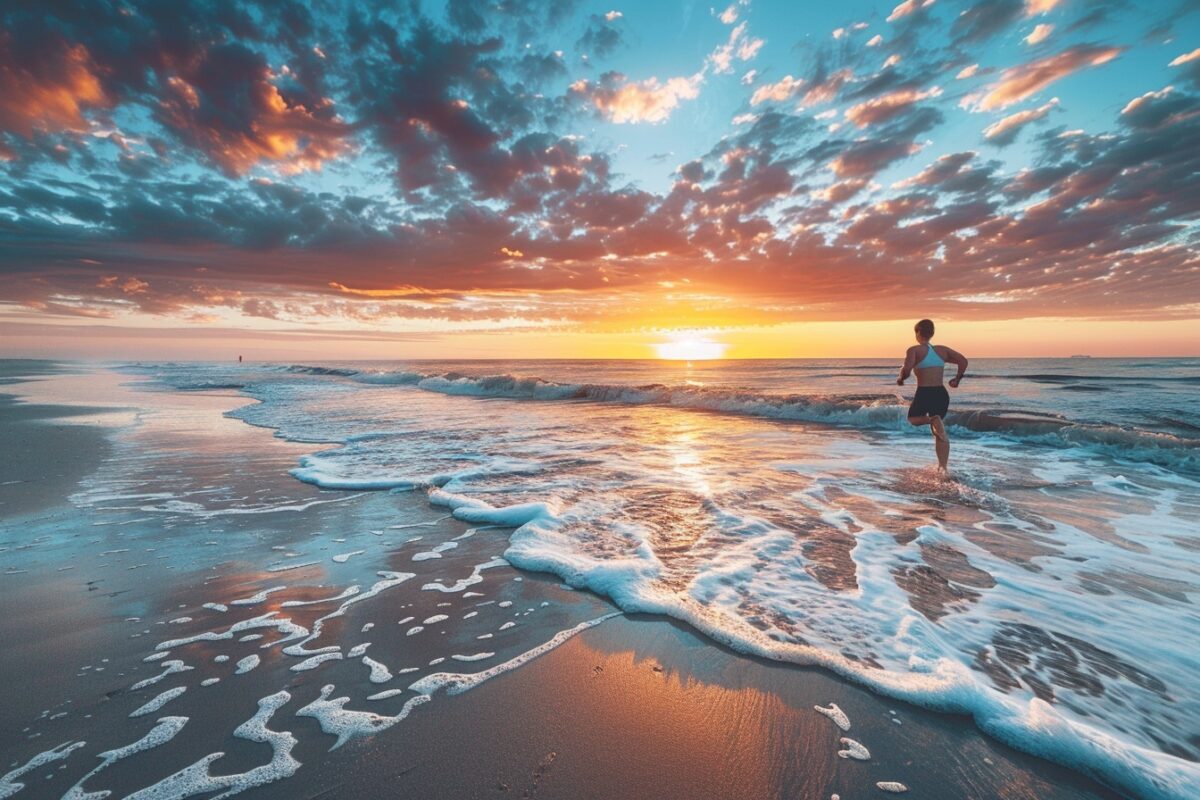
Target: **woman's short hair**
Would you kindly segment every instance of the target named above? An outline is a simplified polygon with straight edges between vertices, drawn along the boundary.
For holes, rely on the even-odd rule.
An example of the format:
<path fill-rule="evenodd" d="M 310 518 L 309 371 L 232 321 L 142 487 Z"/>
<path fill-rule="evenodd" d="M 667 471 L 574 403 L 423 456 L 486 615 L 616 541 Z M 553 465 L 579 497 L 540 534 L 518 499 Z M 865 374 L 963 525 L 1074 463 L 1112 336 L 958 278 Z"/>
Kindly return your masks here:
<path fill-rule="evenodd" d="M 914 329 L 916 333 L 927 339 L 933 338 L 935 327 L 933 321 L 929 319 L 922 319 L 916 323 Z"/>

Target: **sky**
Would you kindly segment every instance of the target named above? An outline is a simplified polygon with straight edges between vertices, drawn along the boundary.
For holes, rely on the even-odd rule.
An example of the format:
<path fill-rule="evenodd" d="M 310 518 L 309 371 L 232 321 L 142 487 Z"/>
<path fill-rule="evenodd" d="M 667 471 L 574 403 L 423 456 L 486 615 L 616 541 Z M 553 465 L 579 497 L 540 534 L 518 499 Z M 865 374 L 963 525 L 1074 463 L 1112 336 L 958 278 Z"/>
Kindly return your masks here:
<path fill-rule="evenodd" d="M 916 318 L 935 318 L 941 341 L 975 355 L 1200 355 L 1200 0 L 769 1 L 463 0 L 397 2 L 318 0 L 77 0 L 68 4 L 8 0 L 0 12 L 0 356 L 217 359 L 644 357 L 675 353 L 737 357 L 871 357 L 904 351 Z"/>

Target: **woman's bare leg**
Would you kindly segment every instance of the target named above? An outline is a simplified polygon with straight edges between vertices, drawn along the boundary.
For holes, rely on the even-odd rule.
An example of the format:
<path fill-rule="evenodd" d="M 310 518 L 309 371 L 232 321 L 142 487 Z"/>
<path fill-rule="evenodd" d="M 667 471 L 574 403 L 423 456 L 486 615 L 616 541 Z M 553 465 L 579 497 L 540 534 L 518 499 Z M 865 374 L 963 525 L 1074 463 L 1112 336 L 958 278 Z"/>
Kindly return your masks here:
<path fill-rule="evenodd" d="M 939 469 L 943 472 L 948 471 L 948 461 L 950 449 L 949 440 L 941 417 L 933 415 L 930 419 L 931 432 L 935 439 L 935 449 L 939 463 Z"/>

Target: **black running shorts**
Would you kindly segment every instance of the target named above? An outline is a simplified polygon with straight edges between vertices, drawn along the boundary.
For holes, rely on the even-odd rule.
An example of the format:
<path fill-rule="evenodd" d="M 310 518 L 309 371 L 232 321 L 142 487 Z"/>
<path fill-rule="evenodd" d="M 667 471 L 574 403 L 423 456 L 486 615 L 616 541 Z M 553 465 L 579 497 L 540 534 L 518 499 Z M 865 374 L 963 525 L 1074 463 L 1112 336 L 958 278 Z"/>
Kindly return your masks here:
<path fill-rule="evenodd" d="M 927 386 L 917 388 L 908 412 L 908 417 L 938 416 L 944 418 L 948 410 L 950 399 L 949 393 L 945 386 Z"/>

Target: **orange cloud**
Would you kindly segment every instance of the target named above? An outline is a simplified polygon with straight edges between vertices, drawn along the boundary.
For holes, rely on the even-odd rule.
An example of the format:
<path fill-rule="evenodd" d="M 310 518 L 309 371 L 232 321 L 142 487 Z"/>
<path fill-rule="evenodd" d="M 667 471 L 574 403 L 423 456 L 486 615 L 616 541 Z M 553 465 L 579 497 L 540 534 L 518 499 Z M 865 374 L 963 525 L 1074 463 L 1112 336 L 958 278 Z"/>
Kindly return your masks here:
<path fill-rule="evenodd" d="M 1200 47 L 1190 52 L 1179 56 L 1170 62 L 1169 66 L 1179 66 L 1200 59 Z"/>
<path fill-rule="evenodd" d="M 584 79 L 570 85 L 571 92 L 588 95 L 593 105 L 611 121 L 618 124 L 657 123 L 664 122 L 681 102 L 698 97 L 703 75 L 698 73 L 689 77 L 677 77 L 669 79 L 664 83 L 653 77 L 640 82 L 625 83 L 615 88 L 601 85 L 594 85 Z"/>
<path fill-rule="evenodd" d="M 227 173 L 242 174 L 264 161 L 273 163 L 278 171 L 287 175 L 320 169 L 324 162 L 341 156 L 349 150 L 350 126 L 337 117 L 329 98 L 286 99 L 272 80 L 276 79 L 261 56 L 238 46 L 226 45 L 206 52 L 205 60 L 185 74 L 168 77 L 158 111 L 159 119 L 188 143 L 199 148 Z"/>
<path fill-rule="evenodd" d="M 1025 10 L 1026 16 L 1034 16 L 1048 13 L 1063 1 L 1061 0 L 1026 0 L 1025 4 L 1026 8 Z"/>
<path fill-rule="evenodd" d="M 1023 39 L 1028 45 L 1035 45 L 1047 40 L 1053 31 L 1055 26 L 1052 24 L 1042 23 L 1035 26 L 1032 32 Z"/>
<path fill-rule="evenodd" d="M 892 92 L 852 106 L 845 111 L 845 117 L 861 128 L 891 119 L 922 99 L 939 96 L 942 92 L 938 86 L 922 92 L 911 89 Z"/>
<path fill-rule="evenodd" d="M 893 22 L 899 19 L 912 14 L 921 9 L 929 6 L 933 4 L 936 0 L 907 0 L 896 6 L 887 18 L 887 22 Z"/>
<path fill-rule="evenodd" d="M 1015 135 L 1016 131 L 1025 125 L 1036 120 L 1044 118 L 1053 108 L 1059 104 L 1059 99 L 1056 97 L 1036 109 L 1029 109 L 1012 114 L 990 125 L 984 129 L 984 135 L 987 139 L 1003 141 Z"/>
<path fill-rule="evenodd" d="M 780 102 L 788 99 L 796 93 L 806 82 L 802 79 L 797 79 L 789 74 L 776 83 L 763 85 L 756 89 L 751 98 L 751 105 L 758 105 L 764 102 L 773 101 Z"/>
<path fill-rule="evenodd" d="M 82 114 L 86 108 L 109 107 L 113 103 L 105 91 L 87 48 L 78 44 L 66 49 L 64 53 L 35 73 L 12 60 L 10 43 L 6 34 L 0 37 L 0 130 L 12 131 L 29 139 L 35 131 L 82 130 L 87 126 Z"/>
<path fill-rule="evenodd" d="M 977 107 L 982 110 L 991 110 L 1004 108 L 1024 100 L 1049 85 L 1081 69 L 1104 64 L 1114 59 L 1125 50 L 1120 47 L 1106 47 L 1090 45 L 1079 45 L 1049 56 L 1005 70 L 1001 78 L 979 102 Z"/>

